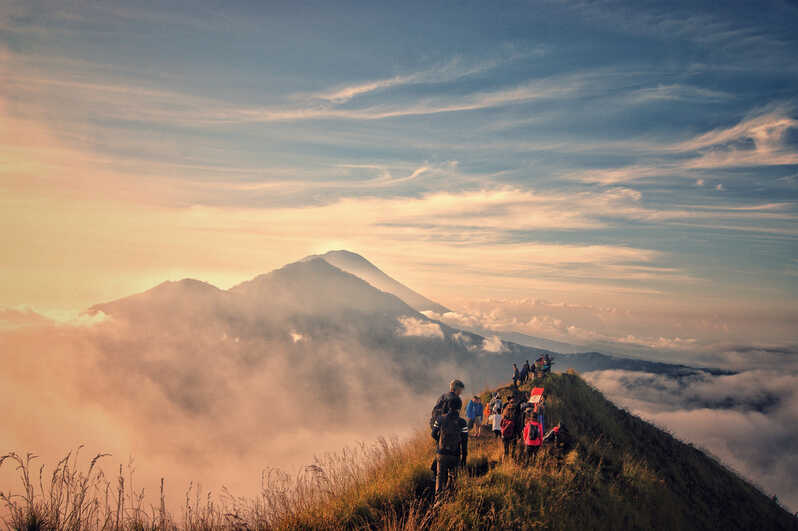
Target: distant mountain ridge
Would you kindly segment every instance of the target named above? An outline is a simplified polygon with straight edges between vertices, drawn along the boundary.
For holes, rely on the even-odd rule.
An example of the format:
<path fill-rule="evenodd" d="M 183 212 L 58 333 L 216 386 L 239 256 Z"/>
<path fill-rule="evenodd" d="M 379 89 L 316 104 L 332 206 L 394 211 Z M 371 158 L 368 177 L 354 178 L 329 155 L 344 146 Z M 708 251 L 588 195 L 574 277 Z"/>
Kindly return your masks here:
<path fill-rule="evenodd" d="M 384 355 L 386 363 L 399 365 L 414 385 L 423 385 L 433 374 L 431 367 L 454 363 L 479 387 L 510 379 L 512 362 L 520 364 L 546 353 L 554 356 L 557 371 L 572 368 L 580 372 L 610 369 L 633 370 L 675 375 L 704 370 L 718 375 L 721 371 L 609 356 L 600 353 L 562 354 L 550 349 L 532 347 L 501 339 L 502 334 L 486 331 L 482 334 L 456 329 L 426 316 L 399 295 L 408 297 L 420 307 L 442 307 L 387 276 L 366 259 L 348 251 L 332 251 L 323 255 L 314 255 L 223 290 L 204 282 L 192 279 L 162 283 L 145 292 L 91 307 L 92 312 L 100 311 L 136 324 L 154 337 L 171 337 L 180 330 L 187 334 L 215 331 L 219 336 L 270 342 L 273 351 L 288 352 L 300 351 L 308 359 L 314 359 L 333 343 L 378 358 Z M 257 360 L 271 353 L 251 353 Z M 372 282 L 363 279 L 355 272 L 368 276 Z M 333 263 L 348 267 L 350 271 L 345 271 Z"/>
<path fill-rule="evenodd" d="M 560 354 L 557 359 L 561 369 L 572 368 L 578 372 L 586 372 L 604 370 L 622 370 L 653 373 L 676 377 L 694 374 L 701 372 L 716 376 L 737 374 L 736 372 L 717 368 L 696 367 L 679 364 L 672 364 L 633 358 L 628 358 L 604 354 L 597 352 L 583 352 L 585 353 Z"/>

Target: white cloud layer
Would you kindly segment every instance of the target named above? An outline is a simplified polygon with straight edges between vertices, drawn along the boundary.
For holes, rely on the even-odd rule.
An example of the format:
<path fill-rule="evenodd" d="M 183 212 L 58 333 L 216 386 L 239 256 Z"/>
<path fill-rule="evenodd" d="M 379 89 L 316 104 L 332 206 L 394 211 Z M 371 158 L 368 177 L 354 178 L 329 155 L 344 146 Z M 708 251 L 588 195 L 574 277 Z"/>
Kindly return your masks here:
<path fill-rule="evenodd" d="M 444 339 L 444 334 L 439 324 L 422 320 L 415 317 L 403 317 L 399 319 L 400 327 L 399 335 L 407 336 L 430 337 Z"/>
<path fill-rule="evenodd" d="M 793 512 L 798 506 L 798 454 L 794 451 L 798 446 L 798 373 L 792 372 L 753 369 L 731 376 L 714 376 L 703 374 L 676 379 L 654 374 L 613 370 L 585 373 L 585 378 L 613 401 L 637 415 L 670 431 L 679 438 L 703 447 L 729 466 L 762 487 L 770 495 L 774 494 Z"/>

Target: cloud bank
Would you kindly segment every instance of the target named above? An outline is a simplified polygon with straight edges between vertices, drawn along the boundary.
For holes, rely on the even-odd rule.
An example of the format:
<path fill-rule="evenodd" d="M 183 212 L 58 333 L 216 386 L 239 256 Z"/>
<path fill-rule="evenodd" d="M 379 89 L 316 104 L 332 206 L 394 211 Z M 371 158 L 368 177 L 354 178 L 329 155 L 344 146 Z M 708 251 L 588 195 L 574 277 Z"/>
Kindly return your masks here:
<path fill-rule="evenodd" d="M 756 369 L 729 376 L 713 376 L 703 373 L 676 378 L 646 373 L 613 370 L 584 373 L 585 379 L 605 394 L 609 399 L 633 413 L 673 433 L 676 437 L 704 448 L 734 470 L 753 481 L 771 495 L 775 495 L 792 512 L 798 507 L 798 454 L 794 451 L 798 446 L 798 372 Z M 750 366 L 757 367 L 753 358 Z"/>
<path fill-rule="evenodd" d="M 355 340 L 318 329 L 260 335 L 232 329 L 221 319 L 199 323 L 181 323 L 180 313 L 139 322 L 113 318 L 89 324 L 58 324 L 33 313 L 21 316 L 4 311 L 4 320 L 14 319 L 14 327 L 0 328 L 0 349 L 4 355 L 0 372 L 0 399 L 7 405 L 0 437 L 2 451 L 35 452 L 48 470 L 69 450 L 85 443 L 84 455 L 107 452 L 113 456 L 103 460 L 106 473 L 112 475 L 117 467 L 134 457 L 137 487 L 146 489 L 148 501 L 157 493 L 159 478 L 166 478 L 167 501 L 175 507 L 191 481 L 217 493 L 223 485 L 239 496 L 257 493 L 260 470 L 276 467 L 292 473 L 318 455 L 381 437 L 405 436 L 424 422 L 435 391 L 414 390 L 401 376 L 413 369 L 410 358 L 399 367 L 388 355 L 371 348 L 367 350 Z M 0 490 L 18 489 L 15 470 L 5 467 L 0 470 Z M 423 368 L 443 382 L 450 378 L 453 367 L 440 364 Z"/>

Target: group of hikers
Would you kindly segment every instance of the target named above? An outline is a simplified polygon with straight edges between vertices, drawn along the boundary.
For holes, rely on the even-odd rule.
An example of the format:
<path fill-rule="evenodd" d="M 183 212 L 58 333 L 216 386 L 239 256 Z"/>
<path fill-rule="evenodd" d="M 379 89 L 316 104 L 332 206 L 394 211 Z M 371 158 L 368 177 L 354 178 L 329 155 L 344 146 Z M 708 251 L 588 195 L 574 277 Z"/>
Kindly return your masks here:
<path fill-rule="evenodd" d="M 546 375 L 550 372 L 553 361 L 548 353 L 543 353 L 531 366 L 529 361 L 527 359 L 519 371 L 517 364 L 513 363 L 513 386 L 517 387 L 519 383 L 523 384 L 527 382 L 529 378 L 539 378 Z"/>
<path fill-rule="evenodd" d="M 563 423 L 559 423 L 545 433 L 544 397 L 542 388 L 535 388 L 532 393 L 518 389 L 518 382 L 525 383 L 530 375 L 528 362 L 523 366 L 527 368 L 524 380 L 514 364 L 513 386 L 508 389 L 504 397 L 497 391 L 485 405 L 478 395 L 474 395 L 466 407 L 466 419 L 461 417 L 462 403 L 461 395 L 465 387 L 462 381 L 456 379 L 450 382 L 450 390 L 439 398 L 433 409 L 430 424 L 432 437 L 437 442 L 437 454 L 431 468 L 436 475 L 435 494 L 437 498 L 455 481 L 458 469 L 466 466 L 469 437 L 481 437 L 483 425 L 486 421 L 495 438 L 501 441 L 502 460 L 513 459 L 524 466 L 534 463 L 539 450 L 544 443 L 552 443 L 564 453 L 570 446 L 570 437 Z M 547 356 L 541 356 L 541 376 L 550 371 L 551 359 Z"/>

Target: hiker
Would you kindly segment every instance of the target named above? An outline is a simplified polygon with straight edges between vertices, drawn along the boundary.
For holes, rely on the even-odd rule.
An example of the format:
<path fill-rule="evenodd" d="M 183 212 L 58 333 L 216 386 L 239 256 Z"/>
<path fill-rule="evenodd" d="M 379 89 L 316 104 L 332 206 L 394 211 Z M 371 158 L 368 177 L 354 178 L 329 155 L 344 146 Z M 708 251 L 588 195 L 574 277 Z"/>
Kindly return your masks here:
<path fill-rule="evenodd" d="M 501 396 L 499 393 L 495 393 L 493 399 L 489 402 L 490 414 L 490 418 L 494 434 L 497 439 L 501 436 L 502 402 Z"/>
<path fill-rule="evenodd" d="M 542 370 L 544 376 L 549 373 L 551 369 L 551 365 L 552 361 L 550 356 L 547 354 L 543 354 L 545 355 L 541 358 L 543 359 Z"/>
<path fill-rule="evenodd" d="M 526 383 L 528 379 L 530 370 L 529 360 L 526 360 L 521 369 L 520 374 L 520 379 L 522 384 Z"/>
<path fill-rule="evenodd" d="M 460 417 L 460 411 L 462 407 L 462 401 L 456 396 L 449 400 L 447 407 L 447 413 L 437 417 L 433 424 L 431 436 L 437 443 L 437 472 L 435 494 L 437 499 L 445 490 L 454 484 L 458 466 L 465 467 L 467 458 L 468 434 L 468 426 L 465 420 Z"/>
<path fill-rule="evenodd" d="M 544 364 L 543 355 L 536 360 L 534 364 L 535 368 L 535 378 L 539 378 L 543 376 L 543 366 Z"/>
<path fill-rule="evenodd" d="M 479 437 L 481 434 L 481 429 L 483 418 L 483 405 L 479 396 L 475 394 L 469 402 L 466 409 L 466 416 L 468 420 L 468 427 L 469 433 L 476 424 L 476 433 L 475 437 Z"/>
<path fill-rule="evenodd" d="M 458 379 L 453 379 L 450 383 L 450 391 L 441 395 L 432 410 L 430 421 L 430 429 L 432 429 L 437 418 L 442 415 L 448 412 L 448 403 L 454 398 L 460 400 L 460 396 L 465 387 L 463 382 Z M 433 474 L 437 474 L 437 459 L 433 459 L 430 468 Z"/>
<path fill-rule="evenodd" d="M 560 422 L 543 438 L 543 442 L 554 443 L 555 447 L 564 452 L 568 451 L 570 449 L 571 439 L 570 435 L 564 424 Z"/>
<path fill-rule="evenodd" d="M 513 383 L 513 387 L 516 388 L 518 387 L 518 381 L 520 377 L 519 370 L 516 363 L 513 363 L 513 378 L 512 376 Z"/>
<path fill-rule="evenodd" d="M 432 427 L 438 416 L 445 414 L 450 400 L 455 397 L 459 398 L 465 386 L 459 379 L 455 379 L 450 382 L 450 391 L 441 395 L 433 408 L 430 420 L 430 427 Z"/>
<path fill-rule="evenodd" d="M 543 432 L 545 424 L 544 422 L 545 418 L 545 397 L 541 396 L 540 400 L 534 407 L 534 414 L 535 412 L 537 422 L 539 423 L 541 432 Z"/>
<path fill-rule="evenodd" d="M 531 411 L 527 416 L 527 420 L 523 432 L 523 439 L 526 451 L 525 456 L 527 463 L 534 461 L 543 441 L 542 427 L 536 419 L 536 415 Z"/>
<path fill-rule="evenodd" d="M 494 398 L 490 401 L 489 405 L 491 409 L 491 413 L 496 413 L 501 415 L 503 405 L 500 393 L 496 392 L 493 397 Z"/>
<path fill-rule="evenodd" d="M 502 412 L 501 431 L 504 458 L 515 455 L 516 446 L 516 442 L 521 432 L 521 422 L 522 424 L 521 411 L 518 402 L 514 396 L 509 401 Z"/>
<path fill-rule="evenodd" d="M 501 436 L 501 423 L 502 417 L 501 413 L 492 413 L 490 417 L 491 420 L 492 430 L 496 439 L 499 439 Z"/>

